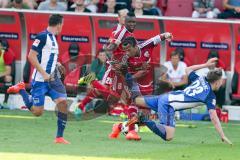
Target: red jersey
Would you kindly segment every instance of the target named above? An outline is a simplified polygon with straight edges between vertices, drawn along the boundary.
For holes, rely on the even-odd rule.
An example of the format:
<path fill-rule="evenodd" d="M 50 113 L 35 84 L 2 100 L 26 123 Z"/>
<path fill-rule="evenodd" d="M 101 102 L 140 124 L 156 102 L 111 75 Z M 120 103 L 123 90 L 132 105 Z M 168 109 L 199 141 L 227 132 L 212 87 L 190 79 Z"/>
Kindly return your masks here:
<path fill-rule="evenodd" d="M 134 37 L 134 34 L 128 31 L 126 27 L 122 25 L 118 24 L 114 31 L 112 33 L 110 37 L 110 42 L 113 43 L 117 44 L 118 46 L 118 47 L 115 52 L 120 52 L 122 51 L 121 46 L 122 40 L 127 37 Z"/>
<path fill-rule="evenodd" d="M 128 60 L 129 72 L 133 74 L 137 73 L 138 71 L 142 70 L 142 65 L 143 63 L 147 63 L 151 66 L 150 67 L 147 71 L 146 75 L 145 75 L 137 80 L 138 83 L 140 87 L 142 94 L 151 94 L 153 90 L 153 79 L 154 69 L 153 64 L 151 64 L 152 53 L 155 46 L 156 47 L 161 41 L 160 35 L 155 36 L 137 45 L 140 50 L 140 55 L 135 57 L 130 57 Z"/>
<path fill-rule="evenodd" d="M 111 59 L 107 62 L 108 66 L 108 68 L 104 75 L 102 80 L 102 84 L 109 86 L 113 91 L 115 91 L 120 94 L 122 93 L 122 91 L 126 89 L 126 87 L 124 83 L 125 79 L 124 78 L 120 76 L 115 72 L 114 65 L 110 65 L 116 63 L 124 65 L 127 65 L 128 56 L 126 54 L 121 48 L 121 44 L 123 39 L 127 37 L 133 36 L 133 33 L 129 32 L 126 28 L 125 26 L 118 24 L 117 26 L 112 33 L 112 34 L 110 37 L 110 42 L 118 45 L 118 47 L 113 53 Z"/>

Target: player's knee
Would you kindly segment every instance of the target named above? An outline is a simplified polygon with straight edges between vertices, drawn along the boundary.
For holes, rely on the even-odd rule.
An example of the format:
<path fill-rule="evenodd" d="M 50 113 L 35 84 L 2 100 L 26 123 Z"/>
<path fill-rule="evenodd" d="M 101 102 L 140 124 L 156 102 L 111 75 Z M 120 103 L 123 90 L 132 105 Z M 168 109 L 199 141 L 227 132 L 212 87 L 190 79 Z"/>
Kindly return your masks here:
<path fill-rule="evenodd" d="M 31 112 L 32 110 L 33 115 L 38 117 L 42 115 L 43 113 L 43 107 L 32 107 Z"/>
<path fill-rule="evenodd" d="M 55 103 L 58 105 L 62 105 L 60 106 L 65 105 L 67 104 L 67 102 L 66 98 L 59 98 L 55 100 Z"/>
<path fill-rule="evenodd" d="M 32 112 L 34 115 L 34 116 L 39 117 L 43 114 L 43 111 L 39 110 Z"/>
<path fill-rule="evenodd" d="M 56 109 L 61 112 L 66 113 L 67 111 L 67 101 L 64 99 L 62 99 L 56 102 L 57 106 L 56 104 Z"/>

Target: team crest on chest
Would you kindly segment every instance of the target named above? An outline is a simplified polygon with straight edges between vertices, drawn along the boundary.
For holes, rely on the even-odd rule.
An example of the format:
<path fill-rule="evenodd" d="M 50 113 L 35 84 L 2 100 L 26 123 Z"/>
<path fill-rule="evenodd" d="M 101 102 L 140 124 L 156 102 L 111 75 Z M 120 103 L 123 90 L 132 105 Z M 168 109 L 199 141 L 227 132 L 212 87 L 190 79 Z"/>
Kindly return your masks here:
<path fill-rule="evenodd" d="M 145 57 L 149 57 L 150 56 L 148 51 L 147 50 L 144 54 Z"/>

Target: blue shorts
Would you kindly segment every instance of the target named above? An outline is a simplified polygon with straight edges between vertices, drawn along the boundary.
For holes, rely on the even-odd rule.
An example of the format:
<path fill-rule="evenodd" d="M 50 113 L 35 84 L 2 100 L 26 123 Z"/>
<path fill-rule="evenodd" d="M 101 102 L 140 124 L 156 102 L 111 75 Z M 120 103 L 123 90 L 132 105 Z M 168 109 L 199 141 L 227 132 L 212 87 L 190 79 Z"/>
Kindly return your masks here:
<path fill-rule="evenodd" d="M 175 127 L 175 119 L 174 117 L 175 113 L 173 107 L 169 105 L 168 98 L 168 94 L 162 94 L 164 95 L 152 96 L 144 96 L 145 103 L 146 103 L 148 107 L 158 113 L 158 117 L 160 121 L 160 125 L 161 124 L 168 126 Z"/>
<path fill-rule="evenodd" d="M 67 98 L 66 90 L 62 82 L 59 78 L 57 78 L 53 81 L 49 82 L 41 82 L 35 81 L 33 80 L 31 84 L 32 88 L 31 90 L 31 94 L 33 99 L 33 106 L 44 106 L 45 95 L 47 95 L 53 99 L 51 100 L 55 100 L 59 98 Z"/>

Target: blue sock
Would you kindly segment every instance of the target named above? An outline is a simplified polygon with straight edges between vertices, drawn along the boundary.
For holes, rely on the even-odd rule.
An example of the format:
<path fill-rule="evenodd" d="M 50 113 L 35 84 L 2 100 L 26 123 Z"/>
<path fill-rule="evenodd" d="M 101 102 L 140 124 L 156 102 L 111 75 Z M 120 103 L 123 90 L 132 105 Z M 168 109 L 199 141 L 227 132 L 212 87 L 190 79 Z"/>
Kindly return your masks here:
<path fill-rule="evenodd" d="M 127 73 L 125 76 L 125 79 L 127 84 L 131 91 L 132 95 L 132 96 L 133 101 L 136 97 L 141 96 L 141 94 L 140 89 L 138 85 L 134 80 L 131 74 Z"/>
<path fill-rule="evenodd" d="M 160 124 L 156 124 L 155 122 L 151 120 L 148 120 L 144 122 L 149 129 L 153 132 L 159 136 L 164 140 L 166 141 L 166 130 L 164 126 Z"/>
<path fill-rule="evenodd" d="M 25 104 L 28 109 L 30 110 L 33 105 L 33 101 L 31 96 L 27 93 L 25 89 L 21 89 L 19 92 L 19 93 L 22 97 Z"/>
<path fill-rule="evenodd" d="M 57 133 L 56 137 L 63 137 L 63 134 L 67 120 L 67 114 L 66 113 L 58 112 L 57 117 L 58 115 L 57 125 L 58 129 L 57 127 Z"/>

